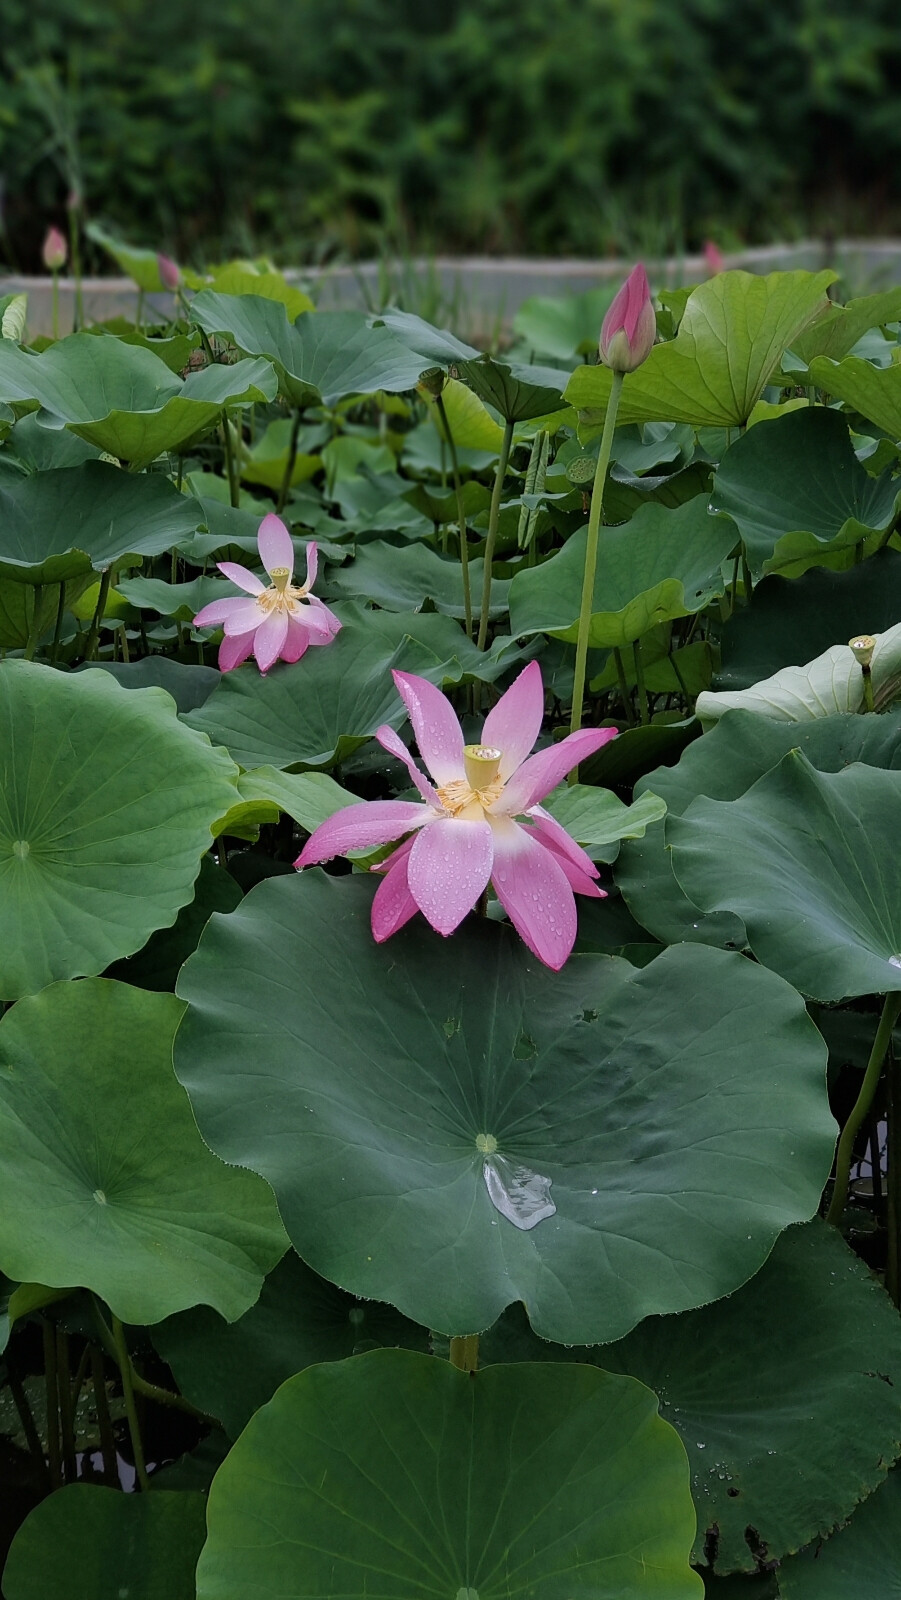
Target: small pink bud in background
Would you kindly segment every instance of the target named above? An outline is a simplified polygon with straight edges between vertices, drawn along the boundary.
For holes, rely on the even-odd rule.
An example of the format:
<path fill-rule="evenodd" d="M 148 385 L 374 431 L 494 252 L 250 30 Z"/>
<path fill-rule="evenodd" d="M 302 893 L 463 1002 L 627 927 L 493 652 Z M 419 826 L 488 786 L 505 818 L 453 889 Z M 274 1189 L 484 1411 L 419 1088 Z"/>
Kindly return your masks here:
<path fill-rule="evenodd" d="M 42 256 L 44 264 L 49 271 L 57 272 L 66 265 L 68 251 L 66 239 L 56 227 L 51 226 L 46 235 L 42 249 Z"/>
<path fill-rule="evenodd" d="M 717 275 L 724 270 L 725 264 L 723 254 L 715 242 L 711 240 L 706 240 L 704 246 L 703 253 L 709 272 L 711 276 Z"/>
<path fill-rule="evenodd" d="M 160 253 L 157 256 L 157 264 L 160 278 L 164 287 L 171 291 L 175 291 L 179 288 L 181 281 L 180 267 L 170 258 Z"/>
<path fill-rule="evenodd" d="M 656 322 L 645 267 L 638 263 L 615 297 L 603 321 L 599 343 L 600 360 L 613 370 L 622 373 L 632 372 L 648 358 L 656 337 Z"/>

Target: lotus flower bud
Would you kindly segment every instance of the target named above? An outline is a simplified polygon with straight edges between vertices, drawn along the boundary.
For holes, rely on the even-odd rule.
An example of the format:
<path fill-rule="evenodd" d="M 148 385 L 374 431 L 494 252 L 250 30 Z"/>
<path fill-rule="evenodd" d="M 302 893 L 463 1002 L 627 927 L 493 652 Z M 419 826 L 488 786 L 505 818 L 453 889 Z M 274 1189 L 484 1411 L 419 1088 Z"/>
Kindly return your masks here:
<path fill-rule="evenodd" d="M 442 394 L 446 381 L 446 375 L 441 367 L 433 367 L 425 370 L 420 374 L 419 385 L 429 396 L 436 397 Z"/>
<path fill-rule="evenodd" d="M 52 226 L 48 230 L 43 244 L 42 253 L 43 263 L 50 272 L 57 272 L 66 265 L 68 252 L 66 239 L 56 227 Z"/>
<path fill-rule="evenodd" d="M 711 240 L 706 240 L 703 249 L 705 261 L 711 276 L 715 276 L 724 270 L 725 264 L 723 254 L 715 242 Z"/>
<path fill-rule="evenodd" d="M 181 281 L 181 273 L 177 264 L 170 258 L 158 252 L 157 259 L 157 266 L 161 282 L 166 289 L 174 292 L 179 288 Z"/>
<path fill-rule="evenodd" d="M 865 670 L 870 667 L 876 643 L 876 639 L 869 635 L 857 635 L 849 641 L 849 647 L 859 665 Z"/>
<path fill-rule="evenodd" d="M 646 360 L 653 346 L 656 334 L 656 322 L 645 267 L 638 263 L 615 297 L 603 321 L 599 343 L 600 360 L 613 370 L 622 373 L 632 372 Z"/>

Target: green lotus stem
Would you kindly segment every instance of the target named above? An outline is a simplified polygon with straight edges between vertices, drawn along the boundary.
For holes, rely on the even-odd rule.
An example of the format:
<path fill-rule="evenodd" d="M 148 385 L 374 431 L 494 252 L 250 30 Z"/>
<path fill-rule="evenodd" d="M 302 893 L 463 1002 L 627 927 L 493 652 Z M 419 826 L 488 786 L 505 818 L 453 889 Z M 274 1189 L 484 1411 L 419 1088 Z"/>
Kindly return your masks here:
<path fill-rule="evenodd" d="M 449 1355 L 450 1363 L 459 1370 L 471 1374 L 475 1373 L 478 1369 L 479 1335 L 451 1337 Z"/>
<path fill-rule="evenodd" d="M 901 1064 L 896 1057 L 890 1041 L 887 1070 L 888 1104 L 887 1245 L 886 1288 L 896 1306 L 901 1306 Z M 873 1139 L 873 1172 L 878 1170 L 878 1141 Z"/>
<path fill-rule="evenodd" d="M 55 342 L 59 337 L 59 302 L 58 271 L 54 270 L 52 276 L 52 337 Z"/>
<path fill-rule="evenodd" d="M 633 644 L 633 653 L 638 694 L 641 725 L 647 725 L 650 720 L 647 695 L 644 676 L 644 672 L 640 649 L 640 642 L 636 640 Z"/>
<path fill-rule="evenodd" d="M 76 1445 L 72 1396 L 68 1335 L 63 1327 L 56 1328 L 59 1415 L 64 1479 L 69 1483 L 77 1478 Z"/>
<path fill-rule="evenodd" d="M 24 653 L 24 659 L 32 662 L 40 635 L 40 622 L 43 591 L 43 586 L 39 584 L 33 586 L 33 614 Z"/>
<path fill-rule="evenodd" d="M 97 601 L 86 644 L 83 659 L 87 661 L 93 659 L 96 649 L 101 625 L 105 611 L 111 582 L 111 568 L 106 568 L 101 574 Z"/>
<path fill-rule="evenodd" d="M 131 1364 L 131 1383 L 135 1392 L 156 1403 L 182 1411 L 200 1421 L 214 1424 L 217 1420 L 195 1406 L 181 1395 L 161 1387 L 145 1379 Z M 106 1351 L 118 1365 L 119 1361 L 118 1347 L 101 1311 L 99 1304 L 95 1297 L 93 1304 L 94 1319 L 100 1341 Z"/>
<path fill-rule="evenodd" d="M 222 428 L 231 507 L 238 508 L 239 504 L 239 488 L 229 420 L 226 409 L 222 414 Z"/>
<path fill-rule="evenodd" d="M 592 490 L 577 641 L 570 731 L 576 733 L 581 727 L 590 626 L 604 494 L 624 374 L 614 370 L 605 417 L 600 448 Z"/>
<path fill-rule="evenodd" d="M 134 1374 L 121 1321 L 113 1313 L 112 1318 L 112 1332 L 122 1384 L 125 1407 L 137 1478 L 141 1491 L 149 1491 L 149 1480 L 146 1469 L 143 1447 L 137 1413 L 133 1380 Z"/>
<path fill-rule="evenodd" d="M 52 1484 L 56 1487 L 62 1483 L 59 1426 L 57 1348 L 54 1328 L 46 1319 L 41 1318 L 42 1328 L 45 1380 L 47 1437 L 47 1457 Z"/>
<path fill-rule="evenodd" d="M 692 698 L 688 690 L 684 677 L 676 659 L 676 655 L 672 647 L 672 641 L 671 639 L 669 651 L 669 660 L 675 675 L 687 704 L 690 705 Z"/>
<path fill-rule="evenodd" d="M 66 589 L 65 582 L 60 582 L 59 587 L 59 593 L 56 617 L 50 657 L 51 664 L 55 665 L 57 660 L 65 609 Z"/>
<path fill-rule="evenodd" d="M 142 326 L 143 318 L 144 296 L 144 290 L 139 288 L 137 300 L 136 321 L 137 330 L 140 334 L 143 330 Z"/>
<path fill-rule="evenodd" d="M 865 704 L 867 712 L 875 712 L 874 695 L 872 681 L 872 673 L 869 665 L 865 665 L 862 670 Z"/>
<path fill-rule="evenodd" d="M 80 244 L 80 226 L 79 207 L 71 207 L 69 214 L 69 244 L 75 288 L 73 319 L 73 331 L 78 331 L 84 324 L 84 314 Z"/>
<path fill-rule="evenodd" d="M 486 646 L 489 616 L 492 575 L 492 568 L 499 516 L 501 496 L 512 442 L 514 424 L 512 420 L 507 420 L 505 427 L 489 511 L 489 522 L 484 557 L 484 569 L 479 628 L 477 644 L 479 649 L 484 650 Z"/>
<path fill-rule="evenodd" d="M 834 1225 L 839 1226 L 847 1198 L 856 1136 L 872 1105 L 891 1038 L 893 1028 L 901 1010 L 901 993 L 891 993 L 886 995 L 873 1045 L 858 1098 L 842 1131 L 837 1149 L 835 1182 L 826 1220 Z"/>
<path fill-rule="evenodd" d="M 290 439 L 287 463 L 280 488 L 275 511 L 280 514 L 285 506 L 290 488 L 297 456 L 298 441 L 302 415 L 302 411 L 298 408 L 295 414 Z"/>
<path fill-rule="evenodd" d="M 106 1378 L 102 1354 L 93 1344 L 90 1348 L 91 1372 L 95 1411 L 97 1416 L 104 1472 L 111 1486 L 118 1484 L 117 1454 L 114 1434 L 110 1417 L 106 1385 Z"/>
<path fill-rule="evenodd" d="M 630 693 L 626 679 L 622 651 L 617 647 L 613 647 L 613 653 L 619 688 L 622 701 L 625 720 L 629 726 L 634 726 L 634 716 L 632 708 Z M 577 777 L 573 776 L 569 781 L 574 783 Z"/>
<path fill-rule="evenodd" d="M 51 1485 L 44 1451 L 26 1395 L 18 1375 L 12 1365 L 10 1352 L 8 1349 L 5 1356 L 6 1366 L 6 1379 L 22 1428 L 28 1448 L 44 1486 L 49 1490 Z"/>
<path fill-rule="evenodd" d="M 436 407 L 446 438 L 451 460 L 452 475 L 457 507 L 461 570 L 465 619 L 465 628 L 467 637 L 472 637 L 472 611 L 467 524 L 456 447 L 442 395 L 438 394 L 435 398 Z"/>

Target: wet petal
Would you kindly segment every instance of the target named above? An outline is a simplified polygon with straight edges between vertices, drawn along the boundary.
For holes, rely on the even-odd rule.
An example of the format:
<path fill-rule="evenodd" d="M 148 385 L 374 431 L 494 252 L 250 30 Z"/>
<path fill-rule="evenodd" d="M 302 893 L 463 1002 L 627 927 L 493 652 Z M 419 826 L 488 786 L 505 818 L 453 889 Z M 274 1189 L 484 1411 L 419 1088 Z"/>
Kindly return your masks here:
<path fill-rule="evenodd" d="M 551 852 L 559 863 L 573 891 L 593 898 L 607 898 L 607 891 L 599 887 L 595 880 L 597 873 L 595 868 L 594 876 L 589 876 L 579 867 L 574 864 L 570 857 L 557 849 L 532 826 L 527 824 L 520 824 L 523 830 L 538 841 L 538 843 Z"/>
<path fill-rule="evenodd" d="M 503 794 L 493 809 L 497 813 L 511 816 L 524 812 L 541 800 L 564 779 L 571 770 L 615 737 L 618 730 L 612 728 L 584 729 L 570 734 L 560 742 L 529 757 L 521 766 L 507 785 Z"/>
<path fill-rule="evenodd" d="M 221 671 L 225 672 L 233 669 L 244 662 L 250 655 L 253 649 L 254 637 L 254 630 L 244 634 L 228 637 L 224 637 L 220 645 L 218 656 L 218 664 Z"/>
<path fill-rule="evenodd" d="M 555 970 L 561 969 L 571 952 L 577 929 L 577 918 L 572 889 L 562 865 L 553 851 L 540 843 L 524 829 L 508 819 L 500 819 L 493 824 L 495 861 L 492 882 L 499 899 L 524 942 L 543 963 Z"/>
<path fill-rule="evenodd" d="M 232 608 L 223 621 L 224 632 L 229 636 L 245 633 L 260 628 L 266 619 L 266 614 L 254 599 L 235 599 L 232 603 Z"/>
<path fill-rule="evenodd" d="M 335 634 L 330 620 L 331 615 L 324 606 L 315 607 L 312 603 L 294 602 L 291 613 L 292 619 L 309 633 L 323 642 L 330 641 Z"/>
<path fill-rule="evenodd" d="M 382 725 L 375 731 L 375 737 L 382 747 L 405 765 L 413 782 L 425 800 L 436 809 L 440 809 L 440 803 L 432 786 L 418 768 L 411 754 L 395 731 L 386 725 Z"/>
<path fill-rule="evenodd" d="M 387 801 L 364 801 L 343 809 L 321 824 L 310 837 L 294 865 L 301 868 L 342 855 L 351 850 L 373 848 L 392 841 L 429 821 L 431 814 L 426 808 L 415 802 Z"/>
<path fill-rule="evenodd" d="M 532 749 L 540 731 L 544 710 L 544 695 L 541 671 L 537 661 L 532 661 L 521 672 L 488 715 L 483 726 L 481 744 L 501 750 L 500 776 L 506 780 L 514 773 Z"/>
<path fill-rule="evenodd" d="M 494 856 L 493 831 L 486 821 L 438 820 L 417 837 L 410 855 L 408 866 L 408 883 L 413 897 L 432 927 L 445 936 L 450 934 L 476 904 L 490 878 Z"/>
<path fill-rule="evenodd" d="M 539 837 L 556 849 L 557 853 L 567 857 L 582 873 L 592 877 L 599 877 L 599 871 L 590 857 L 577 843 L 563 826 L 548 812 L 540 806 L 535 806 L 529 809 L 528 814 Z"/>
<path fill-rule="evenodd" d="M 289 617 L 287 636 L 281 651 L 281 658 L 287 662 L 293 663 L 299 660 L 304 654 L 312 641 L 308 630 L 295 617 Z"/>
<path fill-rule="evenodd" d="M 314 613 L 327 622 L 330 636 L 334 637 L 342 628 L 342 622 L 334 612 L 315 596 L 309 596 L 307 605 L 305 608 L 308 613 Z"/>
<path fill-rule="evenodd" d="M 421 677 L 395 670 L 393 674 L 394 681 L 408 711 L 421 755 L 432 777 L 439 786 L 464 775 L 463 760 L 463 733 L 452 707 L 440 690 Z"/>
<path fill-rule="evenodd" d="M 249 602 L 242 597 L 236 596 L 212 602 L 200 610 L 193 620 L 194 627 L 206 627 L 220 625 L 250 604 L 254 604 L 254 628 L 258 623 L 262 615 L 254 602 Z"/>
<path fill-rule="evenodd" d="M 383 942 L 408 922 L 419 909 L 409 889 L 407 878 L 407 864 L 409 850 L 402 846 L 392 859 L 390 867 L 379 886 L 371 906 L 371 927 L 376 942 Z"/>
<path fill-rule="evenodd" d="M 283 612 L 272 612 L 257 629 L 254 640 L 254 654 L 261 671 L 264 675 L 278 658 L 285 643 L 288 632 L 288 615 Z"/>
<path fill-rule="evenodd" d="M 318 558 L 317 545 L 315 541 L 310 541 L 306 548 L 306 575 L 305 586 L 308 590 L 315 584 L 318 568 Z"/>
<path fill-rule="evenodd" d="M 294 561 L 294 551 L 290 534 L 284 522 L 273 513 L 269 513 L 263 518 L 258 533 L 258 546 L 261 559 L 266 570 L 271 576 L 272 570 L 288 568 L 289 573 L 293 573 Z"/>
<path fill-rule="evenodd" d="M 226 561 L 217 563 L 218 569 L 234 583 L 251 595 L 257 595 L 265 591 L 265 586 L 259 577 L 241 564 Z"/>

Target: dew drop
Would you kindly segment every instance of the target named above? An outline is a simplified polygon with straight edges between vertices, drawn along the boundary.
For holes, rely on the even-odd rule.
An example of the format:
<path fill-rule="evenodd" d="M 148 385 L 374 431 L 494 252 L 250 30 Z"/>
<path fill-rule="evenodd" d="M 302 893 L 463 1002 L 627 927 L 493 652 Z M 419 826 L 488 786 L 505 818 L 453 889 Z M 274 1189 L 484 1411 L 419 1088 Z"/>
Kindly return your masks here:
<path fill-rule="evenodd" d="M 896 955 L 889 958 L 889 965 L 901 969 L 901 955 Z"/>
<path fill-rule="evenodd" d="M 490 1199 L 498 1212 L 522 1231 L 529 1231 L 540 1222 L 556 1213 L 556 1206 L 549 1193 L 552 1180 L 520 1164 L 514 1164 L 501 1155 L 494 1154 L 483 1164 L 483 1175 Z"/>

